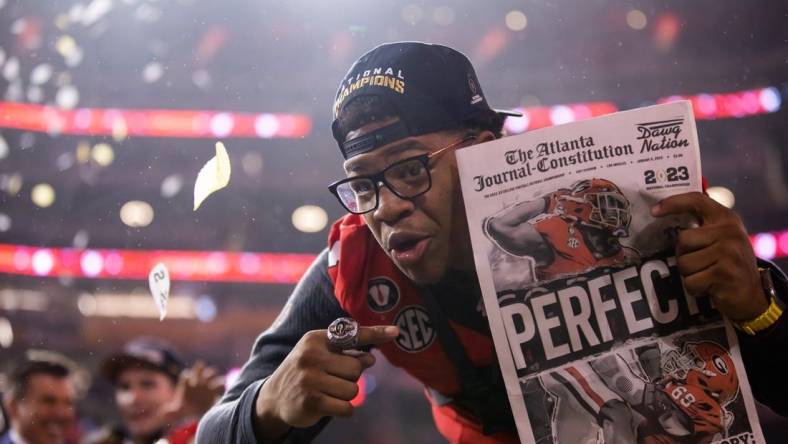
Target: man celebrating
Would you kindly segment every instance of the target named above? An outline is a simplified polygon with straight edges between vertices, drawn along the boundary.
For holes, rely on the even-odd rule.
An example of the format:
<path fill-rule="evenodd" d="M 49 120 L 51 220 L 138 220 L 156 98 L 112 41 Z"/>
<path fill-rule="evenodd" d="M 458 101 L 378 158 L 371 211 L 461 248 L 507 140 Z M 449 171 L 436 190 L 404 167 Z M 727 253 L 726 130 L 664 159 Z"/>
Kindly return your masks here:
<path fill-rule="evenodd" d="M 164 440 L 171 444 L 186 444 L 192 442 L 196 431 L 196 421 L 215 401 L 221 392 L 222 382 L 213 369 L 197 362 L 190 370 L 171 345 L 157 338 L 141 337 L 128 342 L 120 352 L 107 358 L 103 363 L 102 372 L 115 388 L 115 402 L 123 422 L 122 426 L 104 429 L 87 440 L 93 444 L 150 444 Z"/>
<path fill-rule="evenodd" d="M 71 373 L 70 363 L 56 355 L 48 352 L 37 352 L 33 355 L 29 355 L 11 374 L 9 390 L 4 398 L 6 410 L 10 419 L 10 430 L 0 438 L 1 444 L 61 444 L 74 441 L 71 433 L 75 424 L 75 388 Z"/>
<path fill-rule="evenodd" d="M 335 319 L 354 335 L 352 346 L 364 349 L 375 345 L 388 360 L 425 384 L 438 430 L 452 443 L 513 443 L 518 441 L 487 323 L 478 309 L 482 295 L 477 282 L 454 150 L 502 137 L 503 121 L 509 113 L 492 110 L 487 104 L 473 68 L 465 55 L 445 46 L 408 42 L 381 45 L 359 58 L 339 86 L 333 109 L 332 131 L 343 156 L 347 177 L 328 187 L 350 213 L 332 226 L 328 245 L 306 273 L 274 325 L 259 337 L 237 383 L 201 421 L 198 442 L 309 442 L 332 416 L 351 416 L 360 373 L 375 363 L 372 355 L 363 351 L 349 354 L 337 347 L 336 329 L 325 330 Z M 747 235 L 737 216 L 700 193 L 670 197 L 651 210 L 654 216 L 691 212 L 701 221 L 700 226 L 680 233 L 677 250 L 678 262 L 687 290 L 694 295 L 711 297 L 724 314 L 751 327 L 752 339 L 742 343 L 751 378 L 771 381 L 773 385 L 752 386 L 762 401 L 788 412 L 788 389 L 779 376 L 787 364 L 779 358 L 768 363 L 769 349 L 786 346 L 784 322 L 772 314 L 780 311 L 763 287 Z M 784 280 L 780 274 L 776 284 L 784 295 Z"/>

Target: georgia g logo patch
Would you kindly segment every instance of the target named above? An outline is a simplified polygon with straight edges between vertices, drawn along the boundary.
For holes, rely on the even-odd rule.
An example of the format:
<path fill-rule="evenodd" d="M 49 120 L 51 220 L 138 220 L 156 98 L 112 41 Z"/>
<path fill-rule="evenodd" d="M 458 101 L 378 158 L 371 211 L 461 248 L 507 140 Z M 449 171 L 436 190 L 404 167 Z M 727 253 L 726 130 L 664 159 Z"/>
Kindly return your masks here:
<path fill-rule="evenodd" d="M 724 375 L 728 374 L 729 370 L 728 366 L 724 359 L 720 356 L 716 355 L 714 355 L 712 359 L 712 362 L 715 367 L 720 373 Z"/>
<path fill-rule="evenodd" d="M 379 313 L 384 313 L 393 309 L 399 302 L 399 290 L 393 281 L 385 277 L 376 277 L 369 280 L 367 294 L 367 300 L 369 308 L 373 311 Z"/>

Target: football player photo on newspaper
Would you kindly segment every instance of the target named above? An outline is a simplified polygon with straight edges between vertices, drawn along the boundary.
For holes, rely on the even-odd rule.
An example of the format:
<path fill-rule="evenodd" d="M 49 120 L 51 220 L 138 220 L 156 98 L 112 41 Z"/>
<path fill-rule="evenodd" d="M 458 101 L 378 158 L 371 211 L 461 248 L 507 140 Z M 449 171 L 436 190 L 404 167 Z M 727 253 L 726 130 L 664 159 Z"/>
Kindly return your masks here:
<path fill-rule="evenodd" d="M 533 418 L 541 417 L 549 425 L 533 431 L 539 443 L 569 442 L 602 444 L 615 443 L 711 443 L 738 436 L 746 443 L 745 436 L 752 436 L 743 399 L 740 395 L 739 380 L 736 365 L 729 351 L 724 329 L 721 325 L 653 340 L 634 341 L 613 351 L 559 368 L 546 371 L 521 383 L 529 415 Z"/>

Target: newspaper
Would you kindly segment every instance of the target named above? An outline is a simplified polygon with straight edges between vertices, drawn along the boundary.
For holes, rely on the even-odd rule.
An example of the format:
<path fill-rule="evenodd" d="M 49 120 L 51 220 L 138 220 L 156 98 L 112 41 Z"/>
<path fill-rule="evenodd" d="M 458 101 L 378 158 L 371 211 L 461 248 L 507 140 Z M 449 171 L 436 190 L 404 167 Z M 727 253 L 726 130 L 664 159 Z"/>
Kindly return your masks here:
<path fill-rule="evenodd" d="M 673 248 L 678 231 L 699 223 L 690 216 L 653 218 L 649 209 L 661 199 L 676 194 L 702 190 L 697 133 L 689 101 L 647 107 L 535 131 L 461 149 L 457 155 L 467 216 L 484 303 L 521 441 L 527 443 L 745 443 L 764 442 L 734 331 L 707 299 L 685 295 Z"/>

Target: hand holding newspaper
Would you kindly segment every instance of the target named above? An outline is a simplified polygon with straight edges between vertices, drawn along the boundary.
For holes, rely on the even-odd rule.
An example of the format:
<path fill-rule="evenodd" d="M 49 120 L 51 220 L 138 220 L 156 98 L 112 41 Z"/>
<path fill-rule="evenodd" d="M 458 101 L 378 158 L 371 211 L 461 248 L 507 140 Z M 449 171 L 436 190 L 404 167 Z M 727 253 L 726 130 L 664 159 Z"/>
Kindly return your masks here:
<path fill-rule="evenodd" d="M 673 250 L 678 231 L 698 224 L 692 216 L 652 218 L 650 208 L 660 200 L 676 194 L 701 191 L 700 157 L 695 124 L 689 102 L 675 102 L 615 114 L 512 136 L 457 151 L 462 187 L 476 265 L 494 341 L 521 441 L 545 443 L 691 442 L 706 443 L 763 442 L 754 403 L 734 332 L 707 298 L 697 299 L 684 293 Z"/>

